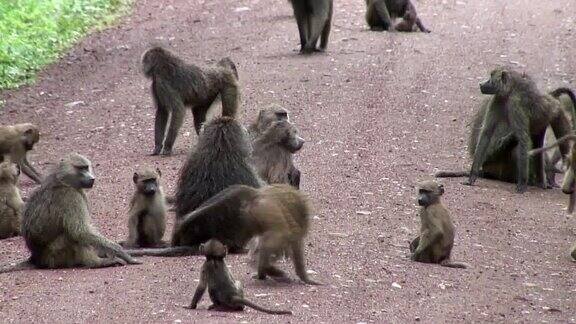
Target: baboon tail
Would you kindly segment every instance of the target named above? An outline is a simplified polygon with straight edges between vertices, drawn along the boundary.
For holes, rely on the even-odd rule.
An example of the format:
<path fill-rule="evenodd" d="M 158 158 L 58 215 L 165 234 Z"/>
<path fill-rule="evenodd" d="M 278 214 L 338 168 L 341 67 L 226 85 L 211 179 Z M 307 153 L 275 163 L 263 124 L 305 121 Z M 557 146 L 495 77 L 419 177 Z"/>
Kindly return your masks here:
<path fill-rule="evenodd" d="M 238 297 L 233 298 L 234 303 L 243 304 L 256 310 L 270 314 L 283 315 L 292 315 L 292 311 L 282 310 L 274 310 L 265 308 L 257 305 L 245 299 Z"/>
<path fill-rule="evenodd" d="M 199 255 L 199 251 L 198 247 L 182 246 L 173 246 L 175 247 L 159 248 L 131 249 L 125 250 L 129 255 L 134 257 L 145 256 L 170 257 L 188 256 L 195 255 Z"/>
<path fill-rule="evenodd" d="M 530 150 L 528 153 L 531 156 L 542 153 L 556 147 L 562 143 L 569 140 L 576 141 L 576 135 L 565 135 L 554 143 L 548 146 L 537 149 Z"/>
<path fill-rule="evenodd" d="M 469 172 L 467 171 L 440 171 L 435 174 L 435 177 L 440 178 L 460 177 L 467 177 L 469 176 Z"/>
<path fill-rule="evenodd" d="M 466 263 L 462 262 L 453 262 L 449 260 L 444 260 L 439 264 L 445 267 L 455 268 L 459 268 L 463 269 L 470 268 L 470 265 Z"/>
<path fill-rule="evenodd" d="M 421 32 L 428 33 L 432 32 L 424 26 L 420 19 L 421 18 L 417 18 L 415 24 L 416 22 L 417 27 L 419 28 Z"/>
<path fill-rule="evenodd" d="M 13 264 L 2 266 L 0 268 L 0 273 L 5 273 L 17 271 L 27 270 L 36 269 L 36 267 L 29 261 L 31 260 L 27 260 L 21 262 L 17 264 Z"/>
<path fill-rule="evenodd" d="M 551 92 L 550 95 L 551 95 L 556 98 L 563 94 L 567 95 L 571 99 L 573 107 L 572 115 L 572 119 L 576 121 L 576 96 L 572 89 L 564 87 L 560 87 Z M 576 124 L 572 126 L 576 129 Z"/>

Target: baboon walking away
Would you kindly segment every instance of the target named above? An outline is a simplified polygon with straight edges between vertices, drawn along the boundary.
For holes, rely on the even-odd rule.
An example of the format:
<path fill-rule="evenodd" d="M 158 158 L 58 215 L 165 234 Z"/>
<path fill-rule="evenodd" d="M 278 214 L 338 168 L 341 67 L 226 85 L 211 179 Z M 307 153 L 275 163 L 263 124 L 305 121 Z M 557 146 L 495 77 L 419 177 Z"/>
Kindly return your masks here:
<path fill-rule="evenodd" d="M 331 23 L 333 11 L 333 0 L 292 0 L 291 2 L 298 27 L 301 47 L 300 52 L 304 54 L 309 54 L 318 51 L 325 51 L 327 47 L 329 37 L 331 28 Z M 320 41 L 319 47 L 317 48 L 318 41 Z"/>

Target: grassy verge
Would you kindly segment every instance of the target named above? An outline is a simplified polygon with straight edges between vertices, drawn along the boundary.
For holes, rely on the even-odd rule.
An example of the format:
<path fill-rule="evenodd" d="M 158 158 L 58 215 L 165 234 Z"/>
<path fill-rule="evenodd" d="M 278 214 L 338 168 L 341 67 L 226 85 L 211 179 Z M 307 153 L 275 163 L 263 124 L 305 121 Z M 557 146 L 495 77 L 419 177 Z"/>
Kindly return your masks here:
<path fill-rule="evenodd" d="M 90 31 L 106 26 L 126 12 L 132 0 L 0 0 L 0 89 L 9 89 L 33 81 L 38 70 L 57 59 L 59 55 Z"/>

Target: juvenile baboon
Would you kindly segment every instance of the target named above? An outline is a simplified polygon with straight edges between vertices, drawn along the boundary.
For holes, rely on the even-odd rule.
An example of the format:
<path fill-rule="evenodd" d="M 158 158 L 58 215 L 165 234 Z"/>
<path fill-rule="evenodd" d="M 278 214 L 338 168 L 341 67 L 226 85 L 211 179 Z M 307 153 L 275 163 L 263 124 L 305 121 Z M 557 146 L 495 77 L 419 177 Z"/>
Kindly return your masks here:
<path fill-rule="evenodd" d="M 289 111 L 281 106 L 276 104 L 273 104 L 269 106 L 260 110 L 258 116 L 254 122 L 248 126 L 248 130 L 250 137 L 251 141 L 253 141 L 267 129 L 273 122 L 278 121 L 289 121 Z"/>
<path fill-rule="evenodd" d="M 505 120 L 499 120 L 495 128 L 488 145 L 486 156 L 486 160 L 482 166 L 479 176 L 486 178 L 515 183 L 518 181 L 518 172 L 516 168 L 517 143 L 512 131 Z M 564 88 L 559 88 L 545 95 L 551 102 L 557 101 L 563 111 L 564 117 L 557 117 L 570 124 L 572 129 L 574 129 L 576 97 L 570 89 Z M 494 98 L 490 97 L 484 101 L 474 115 L 471 125 L 472 128 L 468 143 L 468 150 L 469 156 L 473 158 L 478 144 L 478 140 L 482 129 L 486 113 Z M 545 162 L 545 176 L 548 187 L 556 187 L 555 174 L 559 171 L 556 167 L 557 161 L 563 157 L 559 151 L 553 155 L 544 157 Z M 441 171 L 436 174 L 436 177 L 458 177 L 469 176 L 471 172 L 465 171 Z M 528 183 L 531 185 L 538 185 L 536 174 L 536 169 L 533 162 L 529 169 Z M 546 130 L 545 135 L 545 143 L 550 146 L 554 141 L 555 137 L 553 128 L 549 126 Z"/>
<path fill-rule="evenodd" d="M 139 264 L 132 257 L 122 250 L 121 246 L 107 239 L 98 233 L 91 224 L 87 198 L 85 190 L 93 187 L 95 179 L 93 175 L 90 160 L 76 153 L 72 153 L 61 160 L 54 171 L 46 177 L 41 186 L 30 197 L 24 209 L 22 224 L 22 234 L 31 253 L 30 259 L 13 267 L 1 268 L 0 272 L 4 272 L 34 268 L 57 268 L 80 267 L 96 268 L 127 264 Z"/>
<path fill-rule="evenodd" d="M 128 227 L 129 233 L 127 241 L 122 245 L 129 248 L 140 247 L 156 247 L 165 245 L 162 241 L 166 225 L 166 214 L 167 210 L 164 196 L 160 181 L 161 173 L 159 169 L 145 168 L 134 173 L 133 180 L 136 190 L 130 202 L 129 219 Z"/>
<path fill-rule="evenodd" d="M 441 202 L 440 196 L 444 193 L 444 186 L 433 181 L 424 181 L 419 184 L 418 189 L 418 205 L 422 206 L 419 213 L 421 222 L 420 234 L 410 244 L 411 259 L 414 261 L 428 263 L 436 263 L 446 267 L 461 268 L 467 268 L 468 264 L 450 261 L 451 252 L 453 247 L 455 233 L 455 229 L 448 211 Z"/>
<path fill-rule="evenodd" d="M 39 131 L 37 126 L 29 123 L 23 123 L 10 126 L 0 126 L 0 155 L 4 161 L 4 159 L 9 158 L 12 162 L 17 163 L 20 167 L 22 172 L 25 174 L 38 184 L 42 182 L 42 176 L 29 162 L 27 158 L 27 152 L 33 149 L 34 145 L 39 142 Z"/>
<path fill-rule="evenodd" d="M 252 160 L 256 169 L 263 180 L 270 184 L 281 183 L 289 184 L 299 189 L 300 181 L 300 171 L 294 166 L 293 159 L 293 154 L 302 148 L 304 141 L 298 134 L 296 127 L 287 120 L 273 122 L 261 135 L 254 140 L 253 145 Z"/>
<path fill-rule="evenodd" d="M 22 210 L 24 203 L 22 200 L 17 184 L 18 178 L 20 174 L 20 169 L 18 165 L 9 161 L 0 163 L 0 239 L 3 239 L 19 235 Z"/>
<path fill-rule="evenodd" d="M 235 64 L 228 58 L 221 59 L 215 66 L 202 68 L 192 64 L 188 64 L 167 50 L 160 47 L 153 47 L 145 52 L 142 57 L 142 64 L 144 75 L 152 80 L 152 96 L 156 106 L 155 129 L 155 147 L 152 155 L 170 155 L 176 138 L 185 116 L 185 106 L 191 107 L 196 133 L 199 134 L 201 126 L 205 122 L 207 113 L 215 99 L 220 96 L 222 103 L 222 115 L 232 117 L 237 115 L 240 97 L 237 70 Z"/>
<path fill-rule="evenodd" d="M 412 32 L 415 24 L 422 32 L 429 33 L 431 32 L 422 23 L 417 15 L 415 7 L 410 0 L 366 0 L 367 9 L 366 14 L 366 20 L 372 31 L 395 30 L 405 32 Z M 400 17 L 403 20 L 394 26 L 392 20 Z"/>
<path fill-rule="evenodd" d="M 520 194 L 526 191 L 529 178 L 529 166 L 528 149 L 542 147 L 547 127 L 551 126 L 557 138 L 572 133 L 573 129 L 570 120 L 566 117 L 558 100 L 550 95 L 540 93 L 535 84 L 526 74 L 522 74 L 507 68 L 497 68 L 491 72 L 491 78 L 480 85 L 481 93 L 493 95 L 489 102 L 475 149 L 472 166 L 468 181 L 464 184 L 473 185 L 487 161 L 491 158 L 490 154 L 495 152 L 507 155 L 508 160 L 514 159 L 517 182 L 517 190 Z M 536 184 L 543 188 L 547 188 L 543 156 L 534 156 L 533 162 Z M 500 144 L 496 142 L 495 146 L 506 145 L 511 141 L 515 144 L 513 150 L 501 150 L 496 148 L 493 152 L 489 152 L 491 141 L 494 137 L 502 139 Z M 568 143 L 559 147 L 563 155 L 568 154 L 569 148 Z M 511 135 L 502 137 L 504 133 L 510 131 Z"/>
<path fill-rule="evenodd" d="M 187 245 L 186 233 L 182 233 L 179 228 L 180 220 L 187 214 L 195 210 L 208 199 L 227 187 L 236 184 L 242 184 L 254 187 L 260 187 L 263 183 L 250 161 L 250 148 L 246 132 L 240 124 L 235 119 L 228 117 L 218 117 L 205 124 L 203 132 L 199 136 L 198 141 L 181 170 L 175 198 L 176 220 L 172 240 L 172 246 Z M 226 245 L 232 250 L 241 249 L 242 246 Z"/>
<path fill-rule="evenodd" d="M 327 47 L 331 27 L 331 23 L 333 11 L 333 0 L 292 0 L 291 2 L 298 27 L 301 47 L 300 52 L 304 54 L 309 54 L 318 51 L 325 51 Z M 320 38 L 320 44 L 319 48 L 316 47 Z"/>
<path fill-rule="evenodd" d="M 215 239 L 211 239 L 200 246 L 200 251 L 206 256 L 206 260 L 202 266 L 200 280 L 190 305 L 185 308 L 196 309 L 198 303 L 202 297 L 207 287 L 208 289 L 210 298 L 213 304 L 207 308 L 210 310 L 233 311 L 243 311 L 245 306 L 270 314 L 292 314 L 292 311 L 277 310 L 273 310 L 261 307 L 245 299 L 241 282 L 235 280 L 225 263 L 224 259 L 227 253 L 227 249 L 222 243 Z"/>

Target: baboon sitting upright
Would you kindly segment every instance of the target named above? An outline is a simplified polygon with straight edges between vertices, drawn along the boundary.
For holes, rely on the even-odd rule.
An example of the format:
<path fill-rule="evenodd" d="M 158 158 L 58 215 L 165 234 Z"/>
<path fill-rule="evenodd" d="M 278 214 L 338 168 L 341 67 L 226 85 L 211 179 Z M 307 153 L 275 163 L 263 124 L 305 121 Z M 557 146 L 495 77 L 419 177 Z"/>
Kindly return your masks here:
<path fill-rule="evenodd" d="M 427 263 L 436 263 L 444 266 L 458 268 L 464 268 L 469 267 L 463 263 L 451 262 L 450 258 L 455 236 L 455 229 L 448 211 L 441 202 L 440 198 L 444 192 L 444 186 L 433 181 L 424 181 L 418 185 L 418 203 L 421 207 L 419 214 L 420 214 L 421 223 L 420 234 L 410 243 L 411 259 L 415 261 Z"/>
<path fill-rule="evenodd" d="M 160 184 L 161 171 L 158 169 L 145 168 L 134 173 L 133 180 L 136 190 L 130 202 L 129 221 L 128 225 L 129 235 L 127 241 L 122 245 L 129 248 L 140 247 L 156 247 L 165 245 L 162 241 L 166 225 L 166 215 L 167 211 L 166 204 L 162 188 Z"/>
<path fill-rule="evenodd" d="M 0 272 L 19 270 L 33 268 L 57 268 L 80 267 L 96 268 L 127 264 L 139 264 L 132 257 L 122 250 L 121 246 L 105 238 L 94 229 L 91 223 L 87 199 L 85 190 L 93 187 L 95 179 L 92 173 L 91 162 L 86 158 L 78 154 L 72 153 L 61 160 L 55 170 L 45 179 L 40 188 L 31 195 L 24 209 L 22 224 L 22 234 L 31 253 L 29 260 L 21 263 L 14 267 L 2 268 Z"/>
<path fill-rule="evenodd" d="M 184 120 L 186 106 L 191 107 L 196 133 L 199 134 L 201 126 L 205 122 L 207 113 L 216 98 L 220 96 L 222 103 L 222 116 L 236 117 L 238 111 L 240 98 L 237 69 L 234 63 L 228 58 L 221 59 L 216 66 L 203 68 L 185 62 L 167 50 L 160 47 L 153 47 L 145 52 L 142 57 L 142 64 L 144 75 L 152 80 L 152 95 L 156 106 L 155 129 L 155 147 L 152 155 L 170 155 L 179 130 Z"/>
<path fill-rule="evenodd" d="M 21 171 L 38 184 L 42 182 L 42 176 L 29 162 L 27 158 L 28 151 L 32 150 L 34 146 L 39 140 L 39 132 L 38 127 L 33 124 L 26 123 L 9 126 L 0 126 L 0 155 L 4 161 L 7 158 L 20 166 Z"/>
<path fill-rule="evenodd" d="M 20 169 L 18 165 L 9 161 L 0 163 L 0 239 L 3 239 L 19 235 L 22 210 L 24 203 L 21 198 L 19 190 L 17 186 L 18 178 L 20 174 Z"/>
<path fill-rule="evenodd" d="M 572 133 L 573 129 L 570 121 L 563 112 L 560 102 L 551 95 L 540 93 L 532 79 L 525 75 L 507 68 L 497 68 L 491 72 L 491 78 L 480 85 L 481 92 L 492 96 L 487 104 L 486 113 L 482 122 L 482 126 L 475 149 L 472 167 L 466 184 L 473 185 L 476 179 L 480 175 L 485 163 L 491 160 L 490 154 L 500 153 L 508 156 L 497 158 L 514 162 L 517 182 L 517 190 L 520 194 L 526 191 L 529 178 L 529 165 L 528 151 L 532 148 L 539 148 L 543 146 L 546 129 L 550 125 L 557 138 Z M 533 164 L 537 186 L 547 188 L 543 156 L 534 156 Z M 508 132 L 512 132 L 509 136 L 505 136 L 502 142 L 496 145 L 509 145 L 510 141 L 514 143 L 513 150 L 503 151 L 499 147 L 489 151 L 493 137 L 500 138 Z M 559 147 L 564 157 L 569 153 L 569 145 L 565 143 Z"/>
<path fill-rule="evenodd" d="M 422 32 L 429 33 L 431 32 L 422 23 L 417 15 L 415 7 L 410 0 L 366 0 L 367 9 L 366 14 L 366 20 L 372 31 L 395 30 L 405 32 L 412 32 L 415 24 Z M 393 20 L 393 19 L 400 18 L 403 20 L 394 27 Z"/>
<path fill-rule="evenodd" d="M 322 51 L 326 50 L 331 27 L 331 23 L 333 11 L 333 0 L 292 0 L 291 2 L 298 27 L 301 47 L 300 52 L 304 54 L 309 54 L 318 51 Z M 320 38 L 320 45 L 317 49 L 317 43 Z"/>
<path fill-rule="evenodd" d="M 300 171 L 294 166 L 293 159 L 293 154 L 302 148 L 304 141 L 298 134 L 296 127 L 287 120 L 273 122 L 261 135 L 254 140 L 253 145 L 252 160 L 256 169 L 263 180 L 270 184 L 282 183 L 289 184 L 299 189 L 300 181 Z"/>

